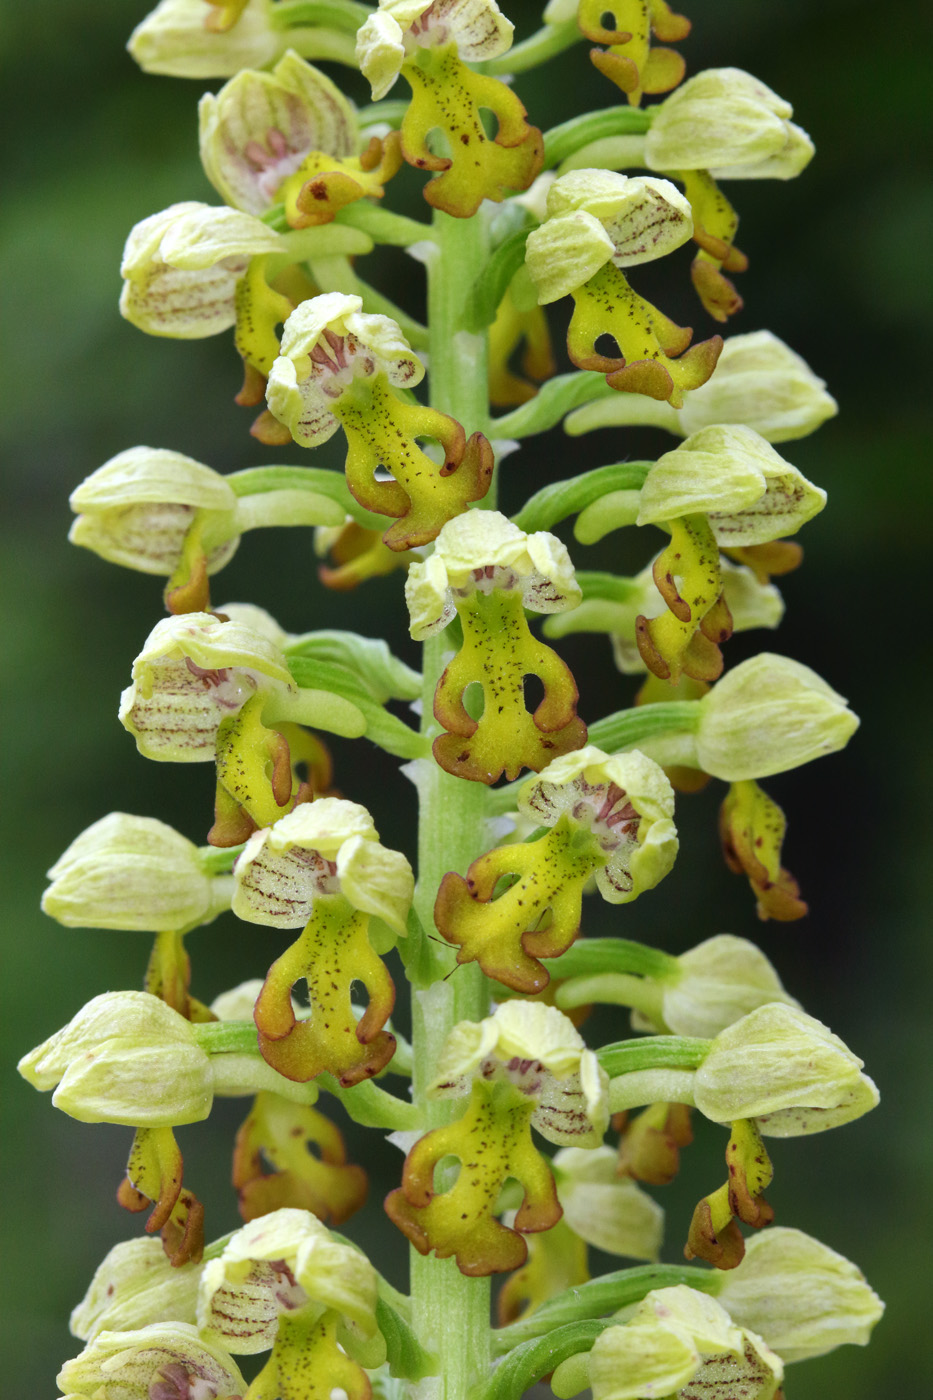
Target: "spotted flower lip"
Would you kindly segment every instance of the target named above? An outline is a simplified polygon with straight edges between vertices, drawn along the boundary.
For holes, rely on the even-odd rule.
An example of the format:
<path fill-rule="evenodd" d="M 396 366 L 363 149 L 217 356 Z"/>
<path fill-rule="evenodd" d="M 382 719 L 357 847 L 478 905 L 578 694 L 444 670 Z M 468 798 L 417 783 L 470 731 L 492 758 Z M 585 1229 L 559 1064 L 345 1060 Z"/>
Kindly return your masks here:
<path fill-rule="evenodd" d="M 815 151 L 808 134 L 790 120 L 793 108 L 757 78 L 738 68 L 708 69 L 687 80 L 655 110 L 645 144 L 645 162 L 654 170 L 706 170 L 716 179 L 794 178 L 808 164 Z"/>
<path fill-rule="evenodd" d="M 251 1354 L 269 1349 L 275 1341 L 280 1315 L 304 1309 L 320 1312 L 331 1308 L 359 1327 L 366 1337 L 375 1333 L 376 1273 L 363 1254 L 351 1245 L 339 1241 L 308 1211 L 285 1207 L 260 1217 L 235 1232 L 220 1256 L 204 1265 L 198 1303 L 198 1320 L 201 1336 L 210 1342 L 223 1345 L 236 1354 Z"/>
<path fill-rule="evenodd" d="M 476 62 L 496 57 L 506 52 L 511 45 L 514 26 L 502 13 L 494 0 L 380 0 L 379 8 L 361 26 L 357 36 L 357 56 L 361 71 L 370 83 L 374 100 L 380 100 L 391 89 L 403 66 L 419 49 L 455 45 L 458 56 L 466 62 Z"/>
<path fill-rule="evenodd" d="M 783 458 L 753 429 L 740 425 L 719 425 L 699 430 L 654 463 L 641 488 L 638 525 L 646 525 L 700 513 L 707 516 L 718 544 L 735 547 L 766 543 L 793 533 L 825 507 L 826 495 Z"/>
<path fill-rule="evenodd" d="M 241 71 L 217 94 L 204 94 L 199 105 L 201 160 L 208 178 L 227 204 L 258 217 L 275 202 L 276 193 L 286 177 L 294 173 L 310 153 L 317 150 L 339 159 L 355 155 L 358 142 L 358 124 L 353 106 L 329 78 L 289 50 L 271 72 Z"/>
<path fill-rule="evenodd" d="M 406 919 L 414 893 L 414 878 L 406 857 L 381 845 L 370 813 L 360 805 L 333 797 L 301 804 L 270 827 L 254 833 L 235 864 L 233 910 L 241 918 L 275 927 L 302 928 L 311 916 L 316 896 L 342 893 L 357 910 L 383 918 L 400 936 L 406 934 Z"/>
<path fill-rule="evenodd" d="M 462 1022 L 455 1026 L 445 1042 L 438 1064 L 438 1072 L 428 1091 L 434 1098 L 461 1097 L 468 1093 L 473 1079 L 507 1083 L 538 1103 L 530 1121 L 547 1140 L 566 1146 L 598 1146 L 608 1125 L 608 1077 L 569 1019 L 555 1008 L 540 1003 L 508 1001 L 482 1022 Z"/>
<path fill-rule="evenodd" d="M 497 588 L 521 590 L 525 608 L 541 613 L 560 612 L 578 605 L 581 594 L 567 549 L 557 537 L 544 531 L 527 534 L 497 511 L 469 511 L 448 522 L 438 534 L 433 554 L 423 563 L 412 564 L 406 582 L 406 597 L 411 618 L 411 635 L 419 641 L 443 631 L 456 613 L 455 601 L 477 591 L 488 593 Z"/>
<path fill-rule="evenodd" d="M 208 337 L 233 327 L 236 321 L 235 289 L 253 257 L 284 251 L 288 246 L 283 237 L 246 212 L 189 201 L 176 204 L 137 223 L 128 237 L 120 269 L 124 282 L 120 300 L 120 313 L 133 324 L 150 334 L 192 339 Z"/>
<path fill-rule="evenodd" d="M 100 1331 L 79 1356 L 65 1363 L 56 1380 L 60 1391 L 71 1400 L 98 1400 L 102 1397 L 118 1397 L 122 1400 L 171 1400 L 183 1396 L 199 1400 L 239 1400 L 248 1385 L 225 1349 L 199 1335 L 195 1326 L 167 1320 L 129 1331 Z"/>
<path fill-rule="evenodd" d="M 237 621 L 221 621 L 211 613 L 192 613 L 159 621 L 133 665 L 133 683 L 122 693 L 119 720 L 136 738 L 139 749 L 147 757 L 185 762 L 214 761 L 217 729 L 224 718 L 236 713 L 257 691 L 279 689 L 290 694 L 297 691 L 281 652 L 264 636 Z"/>
<path fill-rule="evenodd" d="M 269 377 L 267 399 L 271 413 L 288 427 L 297 443 L 310 447 L 325 442 L 338 430 L 339 422 L 331 406 L 357 375 L 368 377 L 384 373 L 392 385 L 411 388 L 422 380 L 425 368 L 402 335 L 396 323 L 386 316 L 363 314 L 361 297 L 329 292 L 302 303 L 284 323 L 280 357 L 274 361 Z"/>
<path fill-rule="evenodd" d="M 674 792 L 661 767 L 636 750 L 611 757 L 592 745 L 555 759 L 546 769 L 523 784 L 517 803 L 522 814 L 553 827 L 563 814 L 592 832 L 607 855 L 606 864 L 595 872 L 600 893 L 611 903 L 627 902 L 659 882 L 672 868 L 678 848 L 674 815 Z"/>
<path fill-rule="evenodd" d="M 689 240 L 694 230 L 690 203 L 670 181 L 653 177 L 630 176 L 596 169 L 573 171 L 556 179 L 547 191 L 547 219 L 529 235 L 526 247 L 526 266 L 537 287 L 539 304 L 548 304 L 580 288 L 609 262 L 622 269 L 660 258 Z"/>

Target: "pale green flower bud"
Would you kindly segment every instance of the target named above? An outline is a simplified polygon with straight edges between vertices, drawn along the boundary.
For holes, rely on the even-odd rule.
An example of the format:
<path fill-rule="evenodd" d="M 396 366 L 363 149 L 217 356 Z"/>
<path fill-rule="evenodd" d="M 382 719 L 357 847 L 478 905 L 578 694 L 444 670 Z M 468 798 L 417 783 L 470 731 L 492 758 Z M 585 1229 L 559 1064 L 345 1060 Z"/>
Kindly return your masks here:
<path fill-rule="evenodd" d="M 275 1342 L 279 1314 L 317 1305 L 319 1311 L 334 1309 L 369 1337 L 376 1332 L 377 1274 L 363 1254 L 351 1245 L 336 1240 L 317 1218 L 303 1210 L 288 1208 L 265 1214 L 234 1233 L 221 1255 L 204 1266 L 197 1313 L 202 1336 L 239 1354 L 251 1354 L 268 1349 Z"/>
<path fill-rule="evenodd" d="M 735 1326 L 726 1311 L 713 1299 L 683 1285 L 650 1292 L 625 1325 L 607 1328 L 597 1339 L 590 1354 L 589 1378 L 595 1400 L 639 1400 L 672 1395 L 693 1386 L 709 1400 L 733 1400 L 738 1394 L 749 1400 L 772 1400 L 784 1374 L 782 1363 L 759 1336 Z M 565 1395 L 558 1371 L 555 1375 L 555 1393 Z"/>
<path fill-rule="evenodd" d="M 727 672 L 698 703 L 699 721 L 695 736 L 698 767 L 728 783 L 764 777 L 791 769 L 844 747 L 859 725 L 858 718 L 847 708 L 847 702 L 809 668 L 793 660 L 763 652 Z"/>
<path fill-rule="evenodd" d="M 43 911 L 67 927 L 88 927 L 150 932 L 182 931 L 209 922 L 229 905 L 229 881 L 223 877 L 211 877 L 204 872 L 197 847 L 172 828 L 155 819 L 114 812 L 82 832 L 47 873 L 52 882 L 42 899 Z"/>
<path fill-rule="evenodd" d="M 630 1258 L 656 1261 L 659 1257 L 663 1234 L 664 1210 L 632 1178 L 618 1176 L 618 1152 L 608 1145 L 592 1149 L 570 1147 L 561 1149 L 551 1160 L 564 1222 L 587 1243 L 608 1252 Z"/>
<path fill-rule="evenodd" d="M 797 1001 L 785 991 L 775 970 L 765 954 L 749 941 L 729 934 L 720 934 L 706 940 L 676 959 L 678 971 L 669 979 L 665 978 L 661 986 L 661 1024 L 639 1011 L 633 1012 L 632 1023 L 635 1029 L 670 1033 L 688 1037 L 711 1038 L 760 1006 L 778 1002 L 797 1008 Z"/>
<path fill-rule="evenodd" d="M 174 1126 L 207 1118 L 214 1094 L 210 1059 L 198 1045 L 193 1025 L 156 996 L 143 992 L 113 992 L 94 998 L 63 1028 L 23 1058 L 17 1067 L 24 1078 L 40 1090 L 56 1089 L 52 1104 L 80 1121 L 121 1123 L 141 1127 Z"/>
<path fill-rule="evenodd" d="M 235 520 L 237 501 L 234 491 L 218 472 L 173 451 L 136 447 L 116 455 L 84 481 L 70 496 L 70 507 L 78 516 L 68 533 L 71 543 L 90 549 L 108 561 L 151 574 L 171 576 L 179 562 L 185 537 L 198 510 L 204 519 L 203 546 L 209 575 L 217 572 L 232 558 L 240 538 Z"/>
<path fill-rule="evenodd" d="M 428 1091 L 432 1097 L 445 1098 L 466 1096 L 474 1079 L 508 1083 L 537 1102 L 531 1121 L 543 1137 L 558 1144 L 572 1146 L 599 1146 L 608 1125 L 608 1077 L 567 1016 L 543 1003 L 509 1000 L 498 1007 L 494 1015 L 478 1023 L 462 1021 L 449 1034 L 440 1055 L 437 1074 Z"/>
<path fill-rule="evenodd" d="M 293 52 L 287 52 L 271 73 L 246 70 L 239 73 L 215 95 L 206 93 L 199 103 L 199 133 L 201 161 L 208 179 L 228 205 L 258 216 L 271 206 L 283 181 L 298 169 L 307 155 L 316 150 L 338 158 L 356 155 L 359 131 L 353 106 L 332 81 Z"/>
<path fill-rule="evenodd" d="M 138 328 L 150 334 L 190 339 L 212 336 L 232 327 L 236 321 L 235 291 L 253 256 L 284 251 L 289 246 L 284 238 L 250 214 L 195 202 L 182 202 L 146 218 L 133 228 L 126 242 L 121 269 L 124 284 L 120 300 L 120 313 Z"/>
<path fill-rule="evenodd" d="M 784 1137 L 805 1135 L 838 1126 L 858 1118 L 878 1104 L 879 1096 L 874 1084 L 862 1071 L 863 1062 L 823 1024 L 797 1008 L 779 1003 L 761 1006 L 720 1032 L 695 1075 L 693 1093 L 696 1106 L 706 1117 L 723 1124 L 754 1117 L 765 1135 Z"/>
<path fill-rule="evenodd" d="M 301 928 L 310 920 L 315 897 L 340 893 L 359 911 L 379 917 L 403 937 L 414 892 L 414 877 L 406 857 L 381 845 L 370 813 L 360 805 L 337 798 L 323 798 L 299 806 L 271 826 L 252 834 L 236 864 L 233 910 L 242 919 L 274 927 Z"/>
<path fill-rule="evenodd" d="M 745 1255 L 736 1268 L 721 1273 L 718 1299 L 738 1324 L 758 1331 L 787 1364 L 821 1355 L 845 1344 L 867 1345 L 872 1329 L 882 1315 L 885 1307 L 854 1263 L 800 1230 L 776 1226 L 746 1239 Z"/>
<path fill-rule="evenodd" d="M 357 33 L 356 55 L 360 70 L 371 85 L 373 100 L 380 100 L 392 87 L 405 62 L 415 60 L 419 49 L 455 44 L 459 57 L 467 62 L 477 62 L 504 54 L 511 45 L 514 26 L 502 13 L 494 0 L 450 0 L 441 6 L 429 0 L 380 0 L 379 8 L 366 20 Z"/>
<path fill-rule="evenodd" d="M 406 582 L 406 600 L 409 606 L 411 635 L 421 641 L 442 631 L 455 615 L 455 600 L 475 591 L 489 592 L 497 588 L 511 590 L 520 588 L 525 608 L 540 613 L 553 613 L 576 607 L 581 595 L 566 547 L 556 536 L 544 531 L 528 534 L 496 511 L 467 511 L 444 524 L 435 542 L 434 552 L 425 562 L 411 565 Z"/>
<path fill-rule="evenodd" d="M 686 395 L 683 408 L 677 413 L 684 436 L 716 424 L 744 423 L 771 444 L 805 437 L 839 411 L 836 402 L 826 390 L 825 382 L 812 371 L 805 361 L 769 330 L 727 337 L 713 376 L 705 384 Z"/>
<path fill-rule="evenodd" d="M 700 430 L 653 464 L 641 489 L 638 525 L 655 524 L 698 513 L 707 515 L 717 542 L 723 547 L 740 547 L 767 543 L 794 533 L 825 506 L 826 494 L 781 457 L 754 429 L 739 425 L 718 425 Z"/>
<path fill-rule="evenodd" d="M 225 1349 L 199 1337 L 196 1327 L 175 1322 L 160 1322 L 134 1331 L 104 1331 L 98 1334 L 79 1356 L 65 1363 L 56 1380 L 60 1390 L 70 1400 L 165 1400 L 188 1396 L 188 1400 L 239 1400 L 248 1385 Z"/>
<path fill-rule="evenodd" d="M 608 261 L 621 268 L 637 265 L 666 255 L 690 239 L 694 226 L 689 202 L 671 182 L 650 177 L 629 177 L 612 171 L 580 170 L 561 176 L 548 188 L 546 221 L 529 235 L 526 247 L 526 266 L 538 289 L 539 304 L 547 304 L 573 292 L 593 277 Z"/>
<path fill-rule="evenodd" d="M 799 174 L 814 155 L 814 146 L 806 132 L 789 120 L 794 109 L 764 84 L 741 69 L 708 69 L 687 80 L 655 109 L 645 145 L 646 164 L 655 171 L 706 170 L 716 179 L 792 178 Z"/>
<path fill-rule="evenodd" d="M 71 1333 L 86 1342 L 102 1331 L 125 1332 L 155 1323 L 181 1323 L 193 1325 L 195 1321 L 197 1294 L 201 1268 L 193 1263 L 174 1267 L 166 1257 L 160 1238 L 129 1239 L 114 1246 L 100 1264 L 83 1299 L 72 1312 L 70 1322 Z"/>
<path fill-rule="evenodd" d="M 222 720 L 237 713 L 257 691 L 298 693 L 281 652 L 264 635 L 237 621 L 221 621 L 210 613 L 191 613 L 164 619 L 155 626 L 133 666 L 131 685 L 122 693 L 119 720 L 136 739 L 139 751 L 146 757 L 165 761 L 197 762 L 214 760 L 217 731 Z"/>
<path fill-rule="evenodd" d="M 245 68 L 263 68 L 273 62 L 289 45 L 288 35 L 274 27 L 272 0 L 248 0 L 235 24 L 229 29 L 219 32 L 207 27 L 204 0 L 164 0 L 134 29 L 127 46 L 130 54 L 144 71 L 180 77 L 199 78 L 230 77 Z"/>

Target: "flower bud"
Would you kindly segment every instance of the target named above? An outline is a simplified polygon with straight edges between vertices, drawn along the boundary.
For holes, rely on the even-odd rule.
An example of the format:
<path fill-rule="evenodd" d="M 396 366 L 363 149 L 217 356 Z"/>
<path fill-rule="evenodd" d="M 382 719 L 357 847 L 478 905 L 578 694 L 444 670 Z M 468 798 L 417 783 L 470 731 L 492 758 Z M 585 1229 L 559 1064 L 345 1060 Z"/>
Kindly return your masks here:
<path fill-rule="evenodd" d="M 193 1025 L 158 998 L 146 992 L 114 992 L 95 997 L 67 1025 L 23 1058 L 17 1066 L 21 1075 L 41 1091 L 56 1088 L 52 1104 L 82 1122 L 111 1122 L 143 1127 L 172 1126 L 207 1118 L 214 1094 L 210 1059 L 198 1046 Z"/>
<path fill-rule="evenodd" d="M 815 150 L 807 133 L 790 121 L 793 108 L 764 84 L 739 68 L 708 69 L 687 80 L 655 110 L 645 145 L 646 164 L 654 171 L 705 170 L 716 179 L 794 178 L 811 160 Z"/>
<path fill-rule="evenodd" d="M 638 1012 L 633 1013 L 632 1021 L 634 1029 L 667 1032 L 686 1037 L 712 1038 L 760 1006 L 779 1002 L 797 1008 L 798 1004 L 784 989 L 775 970 L 765 954 L 749 941 L 729 934 L 720 934 L 706 940 L 676 959 L 678 971 L 670 980 L 664 979 L 661 989 L 662 1025 Z"/>
<path fill-rule="evenodd" d="M 796 1229 L 774 1227 L 747 1239 L 744 1257 L 737 1267 L 722 1274 L 717 1297 L 736 1322 L 759 1332 L 786 1363 L 817 1357 L 845 1344 L 867 1345 L 872 1329 L 884 1312 L 884 1305 L 853 1263 L 817 1240 Z"/>
<path fill-rule="evenodd" d="M 152 932 L 182 931 L 211 921 L 228 903 L 225 880 L 209 877 L 202 868 L 197 847 L 168 825 L 154 819 L 113 812 L 82 832 L 47 873 L 52 882 L 42 900 L 43 911 L 67 927 L 87 927 Z"/>
<path fill-rule="evenodd" d="M 79 1356 L 65 1363 L 56 1380 L 60 1390 L 71 1400 L 175 1400 L 175 1396 L 199 1400 L 237 1400 L 245 1393 L 246 1383 L 232 1359 L 223 1348 L 201 1339 L 195 1327 L 177 1322 L 158 1323 L 133 1331 L 101 1331 Z"/>
<path fill-rule="evenodd" d="M 127 46 L 131 55 L 144 71 L 181 77 L 200 78 L 229 77 L 246 68 L 265 68 L 288 47 L 288 34 L 273 27 L 271 0 L 247 0 L 235 25 L 221 32 L 207 26 L 204 0 L 161 0 L 160 4 L 133 31 Z"/>
<path fill-rule="evenodd" d="M 811 669 L 795 661 L 769 653 L 762 653 L 731 669 L 698 703 L 699 721 L 696 732 L 697 766 L 714 776 L 730 782 L 763 777 L 788 770 L 845 747 L 860 723 L 845 701 Z"/>
<path fill-rule="evenodd" d="M 738 425 L 719 425 L 700 430 L 653 464 L 641 489 L 638 525 L 656 524 L 699 513 L 707 515 L 719 546 L 736 547 L 767 543 L 795 532 L 824 507 L 827 495 L 784 459 L 751 428 Z"/>
<path fill-rule="evenodd" d="M 806 437 L 839 410 L 822 381 L 802 358 L 768 330 L 727 337 L 713 377 L 688 395 L 679 413 L 680 429 L 686 436 L 716 424 L 744 424 L 759 433 L 767 442 L 774 443 Z"/>
<path fill-rule="evenodd" d="M 207 573 L 214 574 L 233 557 L 239 540 L 235 517 L 237 499 L 232 489 L 219 473 L 179 453 L 137 446 L 117 455 L 89 476 L 70 496 L 71 509 L 79 515 L 70 528 L 69 541 L 93 551 L 108 561 L 151 574 L 171 575 L 177 566 L 185 539 L 197 511 L 205 518 L 202 545 L 207 556 Z"/>
<path fill-rule="evenodd" d="M 128 1331 L 155 1323 L 175 1322 L 194 1325 L 200 1268 L 195 1263 L 174 1267 L 166 1256 L 161 1240 L 148 1237 L 123 1241 L 112 1248 L 98 1267 L 84 1298 L 72 1311 L 70 1325 L 71 1333 L 86 1342 L 102 1331 Z"/>
<path fill-rule="evenodd" d="M 770 1003 L 755 1010 L 719 1033 L 695 1075 L 693 1094 L 697 1108 L 713 1121 L 727 1123 L 754 1118 L 765 1135 L 785 1137 L 819 1132 L 854 1120 L 876 1106 L 879 1097 L 875 1085 L 862 1071 L 863 1062 L 823 1024 L 795 1007 Z"/>

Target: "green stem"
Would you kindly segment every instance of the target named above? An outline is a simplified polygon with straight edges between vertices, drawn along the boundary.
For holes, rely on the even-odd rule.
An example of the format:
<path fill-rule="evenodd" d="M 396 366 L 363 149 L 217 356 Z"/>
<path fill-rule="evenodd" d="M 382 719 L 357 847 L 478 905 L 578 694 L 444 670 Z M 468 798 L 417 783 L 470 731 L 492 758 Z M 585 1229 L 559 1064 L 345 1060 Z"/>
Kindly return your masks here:
<path fill-rule="evenodd" d="M 415 350 L 427 348 L 428 338 L 426 328 L 359 277 L 347 257 L 338 255 L 331 257 L 313 257 L 308 260 L 312 277 L 316 284 L 329 290 L 358 296 L 362 299 L 364 311 L 370 314 L 384 314 L 394 319 Z"/>
<path fill-rule="evenodd" d="M 432 238 L 432 230 L 428 224 L 393 212 L 364 199 L 346 206 L 337 213 L 336 222 L 362 231 L 370 236 L 377 243 L 406 247 Z"/>
<path fill-rule="evenodd" d="M 655 1103 L 684 1103 L 690 1105 L 694 1104 L 693 1089 L 695 1071 L 691 1070 L 661 1068 L 630 1072 L 610 1081 L 609 1105 L 611 1114 Z"/>
<path fill-rule="evenodd" d="M 468 434 L 488 427 L 486 336 L 467 333 L 472 289 L 487 257 L 487 238 L 483 215 L 461 221 L 436 211 L 433 226 L 438 247 L 427 254 L 430 345 L 430 405 L 459 419 Z M 464 1400 L 470 1389 L 486 1380 L 490 1355 L 490 1280 L 461 1275 L 455 1261 L 411 1252 L 412 1327 L 422 1348 L 438 1357 L 439 1374 L 419 1383 L 418 1400 Z M 481 784 L 450 776 L 430 757 L 419 764 L 415 775 L 419 798 L 419 879 L 415 907 L 426 932 L 436 935 L 432 908 L 443 876 L 451 868 L 462 873 L 482 850 L 487 791 Z M 440 948 L 434 962 L 437 981 L 425 991 L 412 990 L 413 1105 L 431 1127 L 448 1123 L 458 1110 L 452 1101 L 427 1099 L 426 1090 L 434 1075 L 441 1048 L 453 1026 L 462 1019 L 481 1020 L 489 1008 L 486 981 L 476 963 L 457 968 L 452 953 Z M 433 696 L 451 644 L 443 634 L 425 644 L 422 733 L 431 739 L 440 731 L 433 715 Z"/>

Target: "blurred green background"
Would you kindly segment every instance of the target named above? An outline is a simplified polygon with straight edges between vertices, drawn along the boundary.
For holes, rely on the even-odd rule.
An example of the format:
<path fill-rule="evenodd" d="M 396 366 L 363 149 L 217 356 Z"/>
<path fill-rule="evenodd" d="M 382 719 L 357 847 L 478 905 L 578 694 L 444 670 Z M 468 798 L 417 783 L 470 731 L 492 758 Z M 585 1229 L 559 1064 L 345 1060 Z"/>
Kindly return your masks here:
<path fill-rule="evenodd" d="M 757 939 L 798 998 L 864 1057 L 884 1096 L 877 1112 L 837 1133 L 775 1145 L 776 1180 L 769 1194 L 780 1223 L 798 1225 L 859 1262 L 889 1308 L 869 1350 L 847 1349 L 790 1371 L 786 1391 L 797 1400 L 858 1400 L 917 1391 L 918 1344 L 928 1323 L 925 1235 L 930 1160 L 929 945 L 930 760 L 921 668 L 929 583 L 929 254 L 933 188 L 916 158 L 927 112 L 929 13 L 904 6 L 895 25 L 866 0 L 684 1 L 695 31 L 682 46 L 690 70 L 731 64 L 752 71 L 788 99 L 817 144 L 817 159 L 797 182 L 731 184 L 751 269 L 739 280 L 747 304 L 732 330 L 773 329 L 827 378 L 842 412 L 816 436 L 782 450 L 830 495 L 829 509 L 805 530 L 806 566 L 786 581 L 787 616 L 778 637 L 740 636 L 729 645 L 727 665 L 767 645 L 814 666 L 850 698 L 864 725 L 847 752 L 766 784 L 791 820 L 784 858 L 810 902 L 811 916 L 797 925 L 758 925 L 746 883 L 724 871 L 715 838 L 718 785 L 677 805 L 684 846 L 675 872 L 655 894 L 609 917 L 593 904 L 590 930 L 646 938 L 677 952 L 722 929 Z M 130 1130 L 77 1125 L 15 1076 L 13 1063 L 101 990 L 139 986 L 149 946 L 145 936 L 62 930 L 37 910 L 45 870 L 81 829 L 114 808 L 157 816 L 203 841 L 213 790 L 208 770 L 145 763 L 115 720 L 116 700 L 143 639 L 160 615 L 159 581 L 122 571 L 66 544 L 68 492 L 107 458 L 138 441 L 180 450 L 222 471 L 274 461 L 307 461 L 297 449 L 273 455 L 247 435 L 250 413 L 231 404 L 240 373 L 230 336 L 193 344 L 146 338 L 117 314 L 121 244 L 133 223 L 176 200 L 214 198 L 197 161 L 195 106 L 203 84 L 142 76 L 122 48 L 145 0 L 69 0 L 60 6 L 7 6 L 2 19 L 3 88 L 8 101 L 2 230 L 4 509 L 0 521 L 7 585 L 2 653 L 7 702 L 2 759 L 7 868 L 3 1023 L 3 1393 L 12 1400 L 53 1393 L 58 1365 L 79 1350 L 65 1323 L 105 1250 L 142 1227 L 112 1199 L 129 1146 Z M 240 597 L 266 605 L 293 631 L 329 624 L 387 636 L 414 660 L 403 622 L 401 575 L 350 597 L 328 594 L 318 584 L 307 531 L 249 536 L 215 588 L 216 603 Z M 533 441 L 504 468 L 503 506 L 510 511 L 543 482 L 623 455 L 656 456 L 673 442 L 656 433 L 600 434 L 569 444 L 559 433 Z M 221 1102 L 209 1124 L 181 1130 L 188 1184 L 207 1202 L 210 1236 L 237 1224 L 227 1152 L 245 1105 Z M 361 745 L 334 745 L 343 792 L 371 806 L 389 844 L 413 848 L 414 789 L 393 777 L 395 764 Z M 265 969 L 276 952 L 269 935 L 226 917 L 192 938 L 195 992 L 205 998 Z M 534 121 L 545 127 L 618 95 L 588 64 L 584 47 L 517 85 Z M 724 1134 L 700 1128 L 679 1182 L 667 1190 L 667 1259 L 678 1259 L 693 1202 L 721 1180 Z M 614 671 L 606 642 L 574 638 L 562 649 L 577 673 L 587 719 L 628 702 L 634 686 Z M 405 1251 L 378 1204 L 401 1164 L 387 1148 L 384 1180 L 374 1179 L 369 1206 L 348 1227 L 396 1282 L 404 1279 Z M 713 330 L 691 297 L 684 249 L 662 276 L 638 282 L 701 338 Z M 368 274 L 418 311 L 420 270 L 395 252 Z M 614 539 L 611 550 L 577 558 L 584 567 L 640 567 L 652 544 Z M 626 1034 L 624 1017 L 596 1024 L 594 1037 Z M 528 33 L 537 7 L 505 6 Z M 351 1156 L 369 1161 L 370 1145 L 351 1128 Z M 418 181 L 409 171 L 397 187 L 414 200 Z M 337 465 L 336 442 L 314 460 Z"/>

